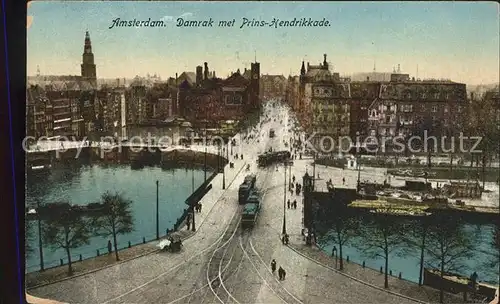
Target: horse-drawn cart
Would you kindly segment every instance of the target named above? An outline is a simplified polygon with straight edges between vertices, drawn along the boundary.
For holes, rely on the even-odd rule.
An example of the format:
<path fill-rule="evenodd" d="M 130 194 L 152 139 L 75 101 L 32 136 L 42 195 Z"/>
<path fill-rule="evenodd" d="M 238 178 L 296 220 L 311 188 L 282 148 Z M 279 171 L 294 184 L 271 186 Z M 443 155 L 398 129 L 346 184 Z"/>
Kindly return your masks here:
<path fill-rule="evenodd" d="M 179 234 L 175 233 L 171 234 L 167 238 L 160 241 L 157 246 L 158 247 L 163 251 L 178 252 L 180 251 L 183 245 L 182 244 L 182 240 Z"/>

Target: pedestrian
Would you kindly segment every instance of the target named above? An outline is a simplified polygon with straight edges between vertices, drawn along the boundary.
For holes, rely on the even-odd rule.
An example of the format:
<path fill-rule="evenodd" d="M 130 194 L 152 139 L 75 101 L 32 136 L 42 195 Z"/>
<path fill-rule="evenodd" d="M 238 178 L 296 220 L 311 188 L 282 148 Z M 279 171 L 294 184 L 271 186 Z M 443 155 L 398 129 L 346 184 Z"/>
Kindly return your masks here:
<path fill-rule="evenodd" d="M 275 273 L 276 269 L 276 262 L 274 258 L 271 262 L 271 269 L 273 274 Z"/>
<path fill-rule="evenodd" d="M 345 185 L 345 177 L 342 178 L 343 185 Z"/>
<path fill-rule="evenodd" d="M 283 268 L 282 273 L 282 280 L 285 280 L 286 274 L 286 272 Z"/>
<path fill-rule="evenodd" d="M 108 240 L 108 254 L 111 254 L 112 252 L 112 244 L 110 240 Z"/>
<path fill-rule="evenodd" d="M 288 234 L 285 234 L 284 239 L 284 244 L 287 245 L 288 245 L 289 241 L 289 237 Z"/>
<path fill-rule="evenodd" d="M 287 208 L 290 209 L 290 200 L 288 200 L 287 203 Z"/>
<path fill-rule="evenodd" d="M 283 245 L 284 243 L 285 245 L 285 235 L 283 235 L 281 239 Z"/>
<path fill-rule="evenodd" d="M 297 209 L 297 202 L 295 199 L 293 202 L 293 208 L 296 209 Z"/>
<path fill-rule="evenodd" d="M 292 176 L 292 180 L 294 184 L 295 182 L 295 176 Z"/>
<path fill-rule="evenodd" d="M 190 230 L 190 226 L 191 222 L 189 220 L 186 222 L 187 228 L 187 230 Z"/>
<path fill-rule="evenodd" d="M 280 266 L 278 270 L 279 281 L 280 280 L 284 279 L 283 278 L 283 271 L 284 271 L 282 267 Z"/>

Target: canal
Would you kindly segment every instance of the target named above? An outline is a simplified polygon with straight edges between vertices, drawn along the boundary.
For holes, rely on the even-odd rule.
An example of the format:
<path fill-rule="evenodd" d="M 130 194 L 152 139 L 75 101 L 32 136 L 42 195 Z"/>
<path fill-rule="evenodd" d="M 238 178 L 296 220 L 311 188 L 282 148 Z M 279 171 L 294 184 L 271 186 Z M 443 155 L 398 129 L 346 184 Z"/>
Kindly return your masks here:
<path fill-rule="evenodd" d="M 182 168 L 162 169 L 158 167 L 146 167 L 140 170 L 132 170 L 129 165 L 81 165 L 77 163 L 55 168 L 48 172 L 28 175 L 26 181 L 26 202 L 27 206 L 35 205 L 38 199 L 43 203 L 64 202 L 81 205 L 99 201 L 101 195 L 107 191 L 121 193 L 133 202 L 132 208 L 134 219 L 134 231 L 126 235 L 118 235 L 118 246 L 122 248 L 126 247 L 129 241 L 133 244 L 142 243 L 143 237 L 147 241 L 156 238 L 156 181 L 159 181 L 159 221 L 160 235 L 164 235 L 167 229 L 171 229 L 186 207 L 185 201 L 192 191 L 202 184 L 205 176 L 203 168 Z M 78 260 L 80 254 L 83 259 L 96 256 L 98 248 L 102 253 L 107 251 L 108 238 L 92 237 L 89 244 L 72 250 L 72 260 Z M 39 243 L 36 221 L 30 225 L 33 237 L 29 240 L 34 252 L 26 259 L 27 272 L 40 270 Z M 45 268 L 59 265 L 61 259 L 67 264 L 66 254 L 60 249 L 53 249 L 44 244 L 43 251 Z M 207 179 L 213 172 L 209 171 L 207 175 Z"/>
<path fill-rule="evenodd" d="M 473 249 L 471 251 L 471 258 L 467 258 L 457 261 L 462 267 L 453 272 L 468 277 L 475 271 L 479 276 L 480 281 L 486 282 L 494 284 L 499 282 L 499 273 L 498 269 L 492 269 L 488 262 L 492 259 L 492 253 L 498 250 L 493 245 L 494 224 L 471 224 L 467 223 L 463 225 L 463 232 L 470 241 Z M 407 248 L 402 244 L 389 253 L 389 270 L 397 277 L 401 271 L 403 279 L 418 283 L 419 279 L 420 259 L 420 249 Z M 364 260 L 366 267 L 379 271 L 384 265 L 385 258 L 379 256 L 375 257 L 366 255 L 361 248 L 361 244 L 365 241 L 363 237 L 353 236 L 343 247 L 343 255 L 345 260 L 348 256 L 350 261 L 361 265 Z M 323 251 L 330 255 L 334 246 L 340 248 L 328 235 L 334 235 L 335 229 L 331 228 L 319 237 L 318 242 Z M 428 254 L 426 252 L 424 267 L 429 267 L 431 262 Z"/>

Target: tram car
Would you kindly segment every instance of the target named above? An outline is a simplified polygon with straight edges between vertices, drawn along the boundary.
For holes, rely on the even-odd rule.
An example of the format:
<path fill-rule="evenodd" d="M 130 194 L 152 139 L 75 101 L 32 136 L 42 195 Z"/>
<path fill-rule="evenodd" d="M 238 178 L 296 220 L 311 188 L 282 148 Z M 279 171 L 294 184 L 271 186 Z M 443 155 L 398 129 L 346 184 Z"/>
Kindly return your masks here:
<path fill-rule="evenodd" d="M 251 190 L 255 188 L 256 179 L 256 175 L 252 174 L 246 176 L 243 182 L 239 187 L 238 194 L 238 200 L 239 204 L 245 204 L 249 195 L 251 191 Z"/>
<path fill-rule="evenodd" d="M 261 198 L 257 190 L 253 189 L 250 193 L 246 201 L 244 208 L 242 212 L 241 225 L 244 228 L 250 228 L 254 227 L 261 207 Z"/>
<path fill-rule="evenodd" d="M 275 152 L 267 152 L 258 156 L 258 166 L 261 167 L 266 167 L 275 163 L 282 162 L 289 160 L 292 154 L 288 151 L 279 151 Z"/>

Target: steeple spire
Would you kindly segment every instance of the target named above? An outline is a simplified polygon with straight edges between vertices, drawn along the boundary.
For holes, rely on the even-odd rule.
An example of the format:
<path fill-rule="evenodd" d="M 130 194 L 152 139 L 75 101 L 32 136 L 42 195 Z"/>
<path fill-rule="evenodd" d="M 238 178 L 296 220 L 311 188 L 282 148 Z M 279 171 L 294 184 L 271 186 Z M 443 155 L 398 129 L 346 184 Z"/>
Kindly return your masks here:
<path fill-rule="evenodd" d="M 303 60 L 302 62 L 302 65 L 300 73 L 301 73 L 301 76 L 305 76 L 306 72 L 305 68 L 305 64 Z"/>
<path fill-rule="evenodd" d="M 324 58 L 323 65 L 324 69 L 328 69 L 327 54 L 324 54 Z"/>

